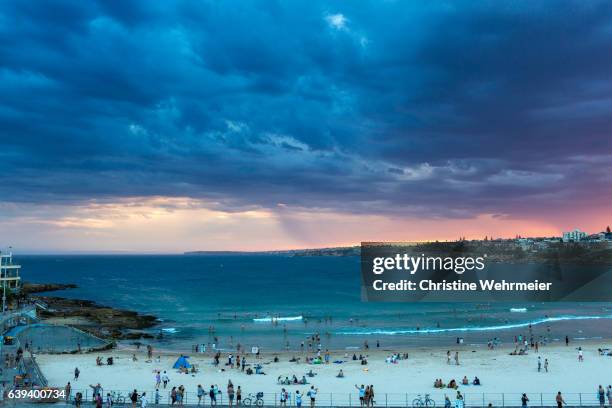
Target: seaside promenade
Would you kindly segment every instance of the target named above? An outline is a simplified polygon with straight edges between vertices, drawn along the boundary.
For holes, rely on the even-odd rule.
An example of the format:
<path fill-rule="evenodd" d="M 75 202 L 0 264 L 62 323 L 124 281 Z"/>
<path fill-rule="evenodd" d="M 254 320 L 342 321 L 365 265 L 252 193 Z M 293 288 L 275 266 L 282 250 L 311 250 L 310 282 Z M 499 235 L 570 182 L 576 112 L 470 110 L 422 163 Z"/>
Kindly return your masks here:
<path fill-rule="evenodd" d="M 8 404 L 4 406 L 16 406 L 24 408 L 40 408 L 41 404 L 36 402 L 20 402 L 22 403 Z M 74 407 L 74 404 L 62 402 L 62 403 L 45 404 L 48 406 L 61 407 Z M 337 405 L 333 406 L 316 405 L 316 407 L 323 408 L 352 408 L 350 407 L 345 407 Z M 190 404 L 184 404 L 183 407 L 204 407 L 204 405 Z M 545 408 L 557 408 L 557 405 L 545 405 L 539 406 L 536 407 Z M 507 405 L 503 408 L 517 408 L 521 407 L 521 405 Z M 278 407 L 278 405 L 275 406 L 271 405 L 265 405 L 259 408 L 269 408 Z M 131 406 L 131 404 L 115 404 L 112 406 Z M 581 407 L 578 405 L 566 405 L 564 406 L 570 408 L 575 407 Z M 168 406 L 166 405 L 158 405 L 150 404 L 149 406 Z M 469 405 L 465 405 L 465 407 L 470 407 Z M 599 406 L 598 404 L 596 405 L 590 405 L 593 406 Z M 478 408 L 478 406 L 474 406 L 472 407 Z M 210 405 L 206 406 L 210 408 Z M 218 407 L 222 407 L 219 404 Z M 308 405 L 303 407 L 309 407 Z"/>
<path fill-rule="evenodd" d="M 441 408 L 445 406 L 444 395 L 424 393 L 407 392 L 405 393 L 378 393 L 371 408 L 432 408 L 436 407 Z M 495 393 L 461 392 L 463 406 L 470 407 L 510 407 L 521 406 L 521 393 Z M 361 407 L 358 393 L 324 393 L 318 392 L 316 398 L 315 407 L 345 407 L 350 408 Z M 580 393 L 562 393 L 566 406 L 587 407 L 600 406 L 596 392 L 584 392 Z M 276 392 L 264 393 L 259 404 L 255 395 L 247 394 L 243 396 L 242 407 L 283 407 L 280 400 L 280 393 Z M 207 393 L 198 405 L 198 395 L 194 392 L 185 392 L 182 406 L 196 406 L 204 407 L 229 406 L 227 397 L 222 394 L 217 395 L 216 405 L 212 405 Z M 545 407 L 556 406 L 556 392 L 528 393 L 530 407 Z M 159 406 L 181 406 L 177 403 L 172 405 L 169 392 L 161 392 L 156 396 L 155 389 L 146 391 L 148 405 Z M 112 391 L 103 390 L 103 397 L 109 392 L 113 397 L 113 405 L 130 404 L 129 394 L 134 390 Z M 82 405 L 88 405 L 94 403 L 92 389 L 79 391 L 83 394 Z M 452 407 L 457 407 L 456 390 L 448 390 L 448 396 Z M 286 407 L 296 407 L 295 393 L 289 393 Z M 310 407 L 310 400 L 303 392 L 302 407 Z M 73 390 L 71 400 L 67 405 L 74 405 L 74 398 L 75 390 Z M 140 396 L 144 390 L 138 390 Z M 66 405 L 66 401 L 57 403 Z M 140 397 L 137 406 L 141 405 Z M 606 402 L 606 407 L 611 406 Z M 12 400 L 13 403 L 21 404 Z M 429 398 L 426 405 L 426 398 Z"/>
<path fill-rule="evenodd" d="M 455 408 L 470 407 L 480 408 L 497 407 L 510 408 L 521 407 L 520 395 L 512 395 L 513 400 L 501 401 L 499 405 L 492 402 L 479 403 L 475 400 L 464 400 L 463 404 L 457 404 L 456 399 L 451 399 L 451 407 Z M 590 398 L 586 398 L 581 402 L 578 395 L 564 396 L 565 402 L 564 407 L 595 407 L 600 405 L 597 399 Z M 13 406 L 23 408 L 41 408 L 42 401 L 6 399 L 0 402 L 0 406 Z M 444 408 L 444 401 L 436 401 L 435 405 L 422 406 L 411 404 L 382 404 L 377 401 L 374 407 L 379 408 L 383 407 L 388 408 Z M 182 407 L 201 407 L 205 408 L 224 407 L 230 407 L 226 402 L 219 402 L 215 405 L 211 405 L 208 400 L 204 401 L 200 404 L 197 403 L 197 398 L 194 394 L 194 399 L 179 406 Z M 360 407 L 358 399 L 353 405 L 343 404 L 333 404 L 328 400 L 325 401 L 317 401 L 314 407 L 327 408 L 351 408 Z M 552 400 L 546 400 L 538 401 L 530 400 L 528 407 L 538 407 L 542 408 L 557 407 L 554 397 Z M 59 401 L 57 402 L 44 402 L 45 406 L 66 407 L 75 407 L 74 401 Z M 267 401 L 262 405 L 251 405 L 252 407 L 265 408 L 278 408 L 283 406 L 278 400 L 275 402 Z M 169 402 L 155 404 L 155 401 L 146 403 L 146 407 L 169 407 L 167 406 L 179 407 L 178 404 L 171 405 Z M 130 400 L 112 403 L 114 407 L 132 406 Z M 81 406 L 91 406 L 96 405 L 92 400 L 82 401 Z M 310 407 L 310 402 L 305 400 L 301 407 Z M 286 407 L 296 407 L 296 403 L 288 402 Z M 136 407 L 141 408 L 141 401 L 139 401 Z M 242 405 L 239 407 L 246 407 L 246 405 Z M 233 407 L 238 407 L 234 403 Z M 106 403 L 102 404 L 106 407 Z"/>

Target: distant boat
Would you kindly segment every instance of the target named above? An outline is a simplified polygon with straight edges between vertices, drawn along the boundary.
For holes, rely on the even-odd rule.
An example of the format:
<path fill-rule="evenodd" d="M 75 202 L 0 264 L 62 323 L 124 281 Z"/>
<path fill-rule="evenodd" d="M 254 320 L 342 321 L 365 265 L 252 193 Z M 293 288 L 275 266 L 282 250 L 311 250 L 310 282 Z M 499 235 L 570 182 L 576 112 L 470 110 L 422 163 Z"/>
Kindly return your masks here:
<path fill-rule="evenodd" d="M 527 308 L 510 308 L 510 312 L 519 313 L 523 313 L 527 312 Z"/>

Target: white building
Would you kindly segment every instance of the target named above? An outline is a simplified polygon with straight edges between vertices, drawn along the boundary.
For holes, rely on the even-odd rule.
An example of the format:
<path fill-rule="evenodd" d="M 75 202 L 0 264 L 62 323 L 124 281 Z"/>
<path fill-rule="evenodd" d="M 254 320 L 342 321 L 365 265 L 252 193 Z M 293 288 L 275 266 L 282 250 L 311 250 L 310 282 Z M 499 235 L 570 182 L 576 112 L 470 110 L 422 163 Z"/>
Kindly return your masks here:
<path fill-rule="evenodd" d="M 2 290 L 2 310 L 6 310 L 6 297 L 9 292 L 17 293 L 21 288 L 21 281 L 20 272 L 21 266 L 13 263 L 12 254 L 11 252 L 5 253 L 0 252 L 0 290 Z"/>
<path fill-rule="evenodd" d="M 587 233 L 579 230 L 580 229 L 575 229 L 572 231 L 563 233 L 563 242 L 577 242 L 587 237 Z"/>

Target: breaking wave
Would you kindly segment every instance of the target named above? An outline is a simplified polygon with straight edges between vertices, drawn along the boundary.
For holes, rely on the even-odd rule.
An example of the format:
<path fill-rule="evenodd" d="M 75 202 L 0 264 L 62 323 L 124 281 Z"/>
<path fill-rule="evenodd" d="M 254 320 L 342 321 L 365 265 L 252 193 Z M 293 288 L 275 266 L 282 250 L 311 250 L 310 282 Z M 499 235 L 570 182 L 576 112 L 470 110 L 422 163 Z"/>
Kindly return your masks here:
<path fill-rule="evenodd" d="M 257 323 L 273 322 L 292 321 L 300 321 L 304 318 L 300 315 L 301 316 L 280 317 L 270 317 L 258 318 L 254 318 L 253 321 Z"/>
<path fill-rule="evenodd" d="M 574 320 L 587 320 L 612 319 L 612 315 L 604 315 L 600 316 L 568 316 L 548 317 L 531 321 L 507 324 L 487 326 L 458 327 L 454 328 L 426 328 L 418 330 L 416 329 L 401 329 L 395 330 L 379 329 L 367 331 L 341 331 L 336 333 L 343 335 L 398 335 L 421 334 L 449 333 L 460 332 L 498 331 L 503 330 L 520 328 L 554 322 Z"/>

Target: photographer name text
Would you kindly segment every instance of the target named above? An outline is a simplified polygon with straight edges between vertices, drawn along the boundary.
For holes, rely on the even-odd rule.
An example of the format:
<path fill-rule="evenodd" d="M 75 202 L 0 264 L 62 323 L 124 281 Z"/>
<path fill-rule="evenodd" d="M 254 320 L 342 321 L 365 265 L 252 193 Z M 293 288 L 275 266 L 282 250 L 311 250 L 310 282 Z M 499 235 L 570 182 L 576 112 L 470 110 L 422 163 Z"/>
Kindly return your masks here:
<path fill-rule="evenodd" d="M 478 283 L 474 282 L 450 281 L 445 280 L 438 282 L 430 280 L 421 280 L 417 282 L 405 279 L 394 282 L 386 282 L 382 280 L 374 280 L 372 284 L 373 289 L 377 291 L 546 291 L 550 290 L 552 283 L 535 280 L 531 282 L 508 282 L 505 280 L 498 281 L 494 280 L 479 280 Z"/>

